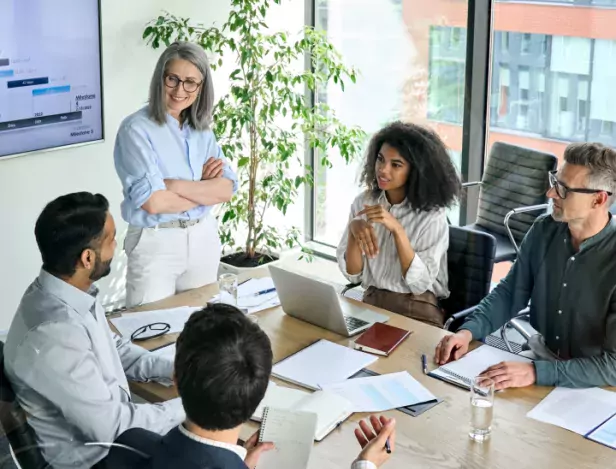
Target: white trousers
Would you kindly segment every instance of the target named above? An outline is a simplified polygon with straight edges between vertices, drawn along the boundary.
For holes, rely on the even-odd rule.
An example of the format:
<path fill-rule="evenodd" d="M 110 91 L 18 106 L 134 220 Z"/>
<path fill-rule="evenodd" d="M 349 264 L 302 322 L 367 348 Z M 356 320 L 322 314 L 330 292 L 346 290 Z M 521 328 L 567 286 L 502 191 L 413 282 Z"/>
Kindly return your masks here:
<path fill-rule="evenodd" d="M 217 221 L 213 215 L 208 215 L 198 224 L 185 228 L 139 228 L 130 225 L 124 243 L 124 249 L 128 259 L 126 279 L 126 306 L 131 307 L 160 300 L 186 290 L 216 282 L 221 252 L 221 245 L 217 229 Z"/>

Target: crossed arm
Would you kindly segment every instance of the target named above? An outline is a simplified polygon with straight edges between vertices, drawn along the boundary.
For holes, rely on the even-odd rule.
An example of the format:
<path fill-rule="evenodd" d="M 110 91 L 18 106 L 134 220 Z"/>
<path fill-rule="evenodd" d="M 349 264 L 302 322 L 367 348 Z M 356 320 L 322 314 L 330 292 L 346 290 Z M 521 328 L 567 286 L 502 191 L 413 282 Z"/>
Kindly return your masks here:
<path fill-rule="evenodd" d="M 149 199 L 141 207 L 150 214 L 160 214 L 177 213 L 189 210 L 200 205 L 214 205 L 229 201 L 233 193 L 233 182 L 223 177 L 223 160 L 210 157 L 203 167 L 201 181 L 191 181 L 172 179 L 164 179 L 166 190 L 155 191 Z"/>

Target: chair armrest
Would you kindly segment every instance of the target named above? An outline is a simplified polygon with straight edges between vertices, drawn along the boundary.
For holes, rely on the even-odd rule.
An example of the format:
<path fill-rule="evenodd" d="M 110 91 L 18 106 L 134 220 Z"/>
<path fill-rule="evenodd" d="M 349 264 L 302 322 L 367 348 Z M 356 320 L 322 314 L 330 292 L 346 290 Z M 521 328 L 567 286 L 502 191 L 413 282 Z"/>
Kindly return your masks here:
<path fill-rule="evenodd" d="M 462 183 L 461 187 L 464 189 L 478 185 L 480 185 L 483 183 L 480 181 L 474 181 L 470 182 Z"/>
<path fill-rule="evenodd" d="M 454 332 L 451 326 L 456 322 L 468 316 L 476 310 L 477 306 L 474 306 L 458 312 L 451 315 L 444 324 L 443 329 L 448 330 Z"/>
<path fill-rule="evenodd" d="M 502 326 L 500 334 L 507 348 L 510 353 L 514 353 L 512 349 L 508 339 L 506 335 L 506 331 L 508 327 L 512 327 L 514 329 L 527 341 L 530 339 L 531 335 L 524 327 L 520 319 L 529 317 L 530 313 L 528 308 L 526 308 L 517 315 Z"/>
<path fill-rule="evenodd" d="M 519 253 L 519 248 L 514 238 L 509 225 L 509 221 L 511 217 L 518 214 L 542 210 L 547 210 L 550 204 L 540 204 L 538 205 L 526 206 L 513 209 L 507 213 L 504 219 L 504 223 L 507 234 L 509 238 L 517 253 Z"/>
<path fill-rule="evenodd" d="M 345 286 L 343 289 L 340 294 L 343 295 L 348 291 L 361 285 L 361 283 L 350 283 L 346 285 Z"/>

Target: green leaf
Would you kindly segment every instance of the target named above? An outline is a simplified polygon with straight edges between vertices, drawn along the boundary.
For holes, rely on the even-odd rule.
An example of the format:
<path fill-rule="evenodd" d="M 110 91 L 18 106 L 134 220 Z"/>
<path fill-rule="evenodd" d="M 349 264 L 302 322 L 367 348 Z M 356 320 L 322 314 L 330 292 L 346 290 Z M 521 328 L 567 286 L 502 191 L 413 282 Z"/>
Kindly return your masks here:
<path fill-rule="evenodd" d="M 241 168 L 245 166 L 249 163 L 250 159 L 249 157 L 241 157 L 238 162 L 238 168 Z"/>

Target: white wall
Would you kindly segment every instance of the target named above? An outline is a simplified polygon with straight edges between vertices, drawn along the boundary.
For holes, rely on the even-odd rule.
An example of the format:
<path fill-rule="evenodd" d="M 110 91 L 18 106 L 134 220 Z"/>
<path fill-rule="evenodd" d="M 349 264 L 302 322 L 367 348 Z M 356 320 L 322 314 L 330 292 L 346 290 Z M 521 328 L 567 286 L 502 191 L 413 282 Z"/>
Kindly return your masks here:
<path fill-rule="evenodd" d="M 112 274 L 101 283 L 104 304 L 114 301 L 123 295 L 123 285 L 125 261 L 121 248 L 126 226 L 120 216 L 121 188 L 113 166 L 113 146 L 117 129 L 122 119 L 145 104 L 150 75 L 160 51 L 154 51 L 146 46 L 141 38 L 145 23 L 165 9 L 182 16 L 188 16 L 204 24 L 221 23 L 226 18 L 229 8 L 229 0 L 180 0 L 172 3 L 162 0 L 103 0 L 102 5 L 102 18 L 105 128 L 106 138 L 104 143 L 63 150 L 33 154 L 0 162 L 0 331 L 8 328 L 23 292 L 36 276 L 40 267 L 40 258 L 33 233 L 36 218 L 46 203 L 62 194 L 83 190 L 103 193 L 110 201 L 113 215 L 118 226 L 118 246 Z"/>

